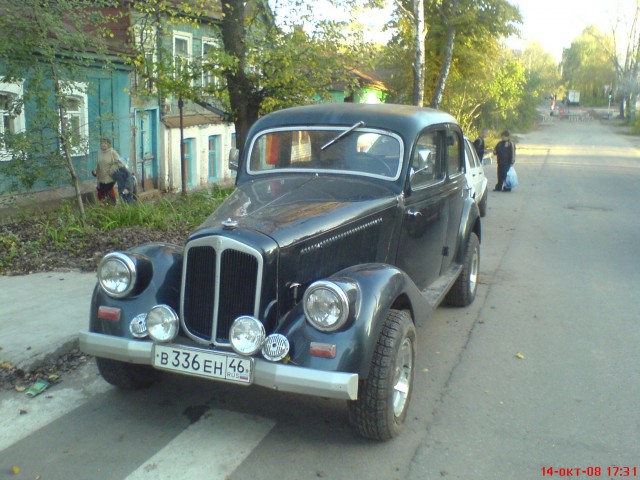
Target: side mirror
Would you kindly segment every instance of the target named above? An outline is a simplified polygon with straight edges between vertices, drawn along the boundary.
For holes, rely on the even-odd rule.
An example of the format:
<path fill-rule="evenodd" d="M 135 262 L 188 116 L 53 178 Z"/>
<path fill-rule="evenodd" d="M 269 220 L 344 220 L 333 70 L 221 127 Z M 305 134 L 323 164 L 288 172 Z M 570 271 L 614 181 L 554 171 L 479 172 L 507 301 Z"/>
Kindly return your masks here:
<path fill-rule="evenodd" d="M 230 170 L 232 170 L 237 171 L 239 167 L 239 149 L 235 148 L 232 148 L 229 153 L 228 162 L 228 166 Z"/>

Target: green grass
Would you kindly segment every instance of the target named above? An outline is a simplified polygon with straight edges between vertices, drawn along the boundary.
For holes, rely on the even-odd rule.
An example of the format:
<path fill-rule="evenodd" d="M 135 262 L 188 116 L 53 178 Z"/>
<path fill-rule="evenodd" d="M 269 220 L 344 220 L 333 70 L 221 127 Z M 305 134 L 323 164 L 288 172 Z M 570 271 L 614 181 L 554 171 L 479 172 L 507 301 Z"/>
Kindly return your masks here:
<path fill-rule="evenodd" d="M 98 204 L 89 206 L 86 210 L 86 225 L 91 228 L 95 228 L 100 231 L 107 232 L 116 228 L 140 226 L 163 231 L 179 226 L 196 227 L 231 193 L 232 189 L 222 189 L 215 187 L 210 190 L 194 192 L 185 196 L 179 195 L 165 195 L 151 201 L 142 202 L 132 205 L 121 203 L 114 207 L 107 207 Z M 77 215 L 68 208 L 65 213 L 66 221 L 64 222 L 65 228 L 72 229 L 83 226 Z"/>
<path fill-rule="evenodd" d="M 100 204 L 89 204 L 85 206 L 85 222 L 82 218 L 74 201 L 64 202 L 58 209 L 44 212 L 21 212 L 6 223 L 32 224 L 31 235 L 36 232 L 37 240 L 20 238 L 20 231 L 12 232 L 0 224 L 0 268 L 11 264 L 12 260 L 21 255 L 36 255 L 52 246 L 74 251 L 84 245 L 88 236 L 97 232 L 107 232 L 119 228 L 139 226 L 162 231 L 166 231 L 176 228 L 182 228 L 188 231 L 200 225 L 227 196 L 232 192 L 232 188 L 215 188 L 190 193 L 186 196 L 167 194 L 155 199 L 131 205 L 123 203 L 113 206 L 107 206 Z"/>

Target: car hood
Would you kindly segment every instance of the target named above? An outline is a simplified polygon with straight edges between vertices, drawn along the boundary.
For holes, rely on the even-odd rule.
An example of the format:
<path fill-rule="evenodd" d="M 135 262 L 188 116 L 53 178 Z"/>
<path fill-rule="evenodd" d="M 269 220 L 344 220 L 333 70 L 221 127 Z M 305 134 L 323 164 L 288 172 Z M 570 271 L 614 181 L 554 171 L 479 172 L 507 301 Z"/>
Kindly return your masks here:
<path fill-rule="evenodd" d="M 202 234 L 204 230 L 218 230 L 223 228 L 223 222 L 233 224 L 233 228 L 254 230 L 273 238 L 281 247 L 319 235 L 336 229 L 355 220 L 361 220 L 387 208 L 396 206 L 398 201 L 397 195 L 390 189 L 379 183 L 359 179 L 352 176 L 339 177 L 312 175 L 257 179 L 241 184 L 226 200 L 199 228 L 194 234 Z"/>

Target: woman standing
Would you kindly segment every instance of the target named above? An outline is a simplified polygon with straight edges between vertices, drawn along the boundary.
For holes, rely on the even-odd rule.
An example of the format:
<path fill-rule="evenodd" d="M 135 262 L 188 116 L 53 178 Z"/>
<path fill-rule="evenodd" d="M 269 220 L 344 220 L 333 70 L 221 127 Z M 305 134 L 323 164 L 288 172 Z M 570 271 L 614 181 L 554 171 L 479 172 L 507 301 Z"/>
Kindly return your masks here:
<path fill-rule="evenodd" d="M 104 138 L 100 141 L 101 148 L 98 153 L 98 157 L 96 169 L 91 173 L 98 178 L 98 198 L 107 200 L 110 203 L 115 204 L 116 201 L 113 189 L 115 182 L 114 174 L 121 168 L 126 168 L 117 151 L 111 147 L 111 140 Z"/>

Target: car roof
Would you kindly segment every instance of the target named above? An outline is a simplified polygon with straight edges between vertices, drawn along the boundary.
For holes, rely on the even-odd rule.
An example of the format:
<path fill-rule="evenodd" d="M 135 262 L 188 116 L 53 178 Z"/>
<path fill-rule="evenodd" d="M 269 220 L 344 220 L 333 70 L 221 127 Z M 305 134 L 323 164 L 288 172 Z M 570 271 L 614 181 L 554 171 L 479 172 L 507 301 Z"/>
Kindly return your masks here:
<path fill-rule="evenodd" d="M 389 129 L 396 132 L 410 141 L 422 130 L 426 127 L 433 124 L 457 124 L 455 118 L 447 113 L 431 108 L 392 104 L 365 104 L 343 103 L 328 103 L 283 109 L 269 114 L 263 117 L 254 124 L 249 135 L 249 139 L 258 130 L 290 126 L 333 125 L 349 127 L 360 121 L 364 121 L 364 127 Z"/>

